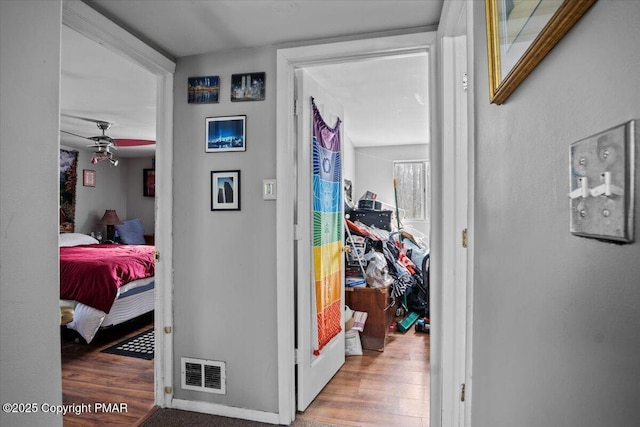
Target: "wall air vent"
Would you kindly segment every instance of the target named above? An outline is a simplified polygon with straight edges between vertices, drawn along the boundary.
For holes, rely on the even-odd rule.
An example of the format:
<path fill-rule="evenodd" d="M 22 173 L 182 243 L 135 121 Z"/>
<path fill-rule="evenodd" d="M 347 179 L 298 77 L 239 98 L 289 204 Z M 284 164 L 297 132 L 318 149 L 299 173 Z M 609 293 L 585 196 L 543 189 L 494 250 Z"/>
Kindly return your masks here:
<path fill-rule="evenodd" d="M 211 393 L 222 394 L 226 394 L 226 375 L 225 362 L 198 359 L 181 357 L 181 366 L 182 389 L 193 390 Z"/>

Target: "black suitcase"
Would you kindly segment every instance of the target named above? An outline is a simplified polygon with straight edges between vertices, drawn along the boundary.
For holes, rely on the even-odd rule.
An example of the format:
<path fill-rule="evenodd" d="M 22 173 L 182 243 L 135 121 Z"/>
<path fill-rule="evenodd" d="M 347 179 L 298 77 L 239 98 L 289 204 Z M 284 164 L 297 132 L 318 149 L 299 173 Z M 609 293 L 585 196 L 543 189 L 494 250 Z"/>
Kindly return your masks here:
<path fill-rule="evenodd" d="M 391 222 L 392 210 L 379 210 L 357 209 L 352 211 L 350 219 L 355 222 L 358 221 L 366 225 L 371 226 L 389 231 L 391 231 Z"/>

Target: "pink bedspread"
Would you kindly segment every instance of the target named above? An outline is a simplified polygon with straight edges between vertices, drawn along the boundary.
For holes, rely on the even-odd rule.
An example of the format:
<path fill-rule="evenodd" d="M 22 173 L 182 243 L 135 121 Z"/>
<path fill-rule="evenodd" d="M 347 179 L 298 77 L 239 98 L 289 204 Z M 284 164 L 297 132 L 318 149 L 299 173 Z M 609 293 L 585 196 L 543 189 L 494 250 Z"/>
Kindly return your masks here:
<path fill-rule="evenodd" d="M 93 307 L 108 313 L 114 301 L 119 287 L 129 282 L 154 275 L 154 255 L 155 247 L 148 245 L 126 245 L 96 244 L 60 248 L 60 291 L 61 299 L 71 299 Z"/>

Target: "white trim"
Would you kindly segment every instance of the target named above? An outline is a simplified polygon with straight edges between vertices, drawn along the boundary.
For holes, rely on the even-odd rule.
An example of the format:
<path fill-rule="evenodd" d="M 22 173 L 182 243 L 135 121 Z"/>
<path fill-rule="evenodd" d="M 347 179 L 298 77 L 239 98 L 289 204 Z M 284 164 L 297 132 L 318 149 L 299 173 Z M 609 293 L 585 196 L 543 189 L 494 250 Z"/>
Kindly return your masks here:
<path fill-rule="evenodd" d="M 294 107 L 293 84 L 294 69 L 306 65 L 335 62 L 390 55 L 412 54 L 418 51 L 429 50 L 431 55 L 430 90 L 435 90 L 434 56 L 435 32 L 428 32 L 358 40 L 329 43 L 282 49 L 277 50 L 277 142 L 277 182 L 285 187 L 280 190 L 276 205 L 277 213 L 276 233 L 277 237 L 277 259 L 276 272 L 277 276 L 278 358 L 279 423 L 289 425 L 295 418 L 295 411 L 294 304 L 294 279 L 293 270 L 290 260 L 294 259 L 293 243 L 294 237 L 293 211 L 294 201 L 293 195 L 295 138 L 293 132 L 293 115 Z M 434 95 L 431 107 L 432 133 L 434 128 L 435 108 Z"/>
<path fill-rule="evenodd" d="M 441 279 L 445 285 L 441 289 L 440 297 L 432 309 L 432 317 L 442 322 L 441 349 L 440 355 L 442 368 L 440 382 L 436 385 L 441 388 L 442 404 L 442 411 L 439 422 L 444 426 L 458 426 L 453 421 L 455 417 L 456 409 L 459 400 L 454 397 L 459 387 L 459 383 L 455 377 L 455 343 L 455 313 L 444 308 L 449 306 L 454 307 L 456 291 L 456 253 L 457 245 L 461 243 L 456 230 L 456 200 L 455 195 L 456 185 L 456 145 L 455 88 L 455 72 L 453 60 L 454 43 L 452 38 L 442 38 L 441 43 L 441 61 L 442 73 L 441 88 L 443 96 L 442 109 L 442 162 L 442 180 L 441 185 L 442 197 L 440 205 L 441 217 L 442 243 L 439 264 L 442 268 Z M 434 310 L 439 307 L 443 307 L 434 317 Z"/>
<path fill-rule="evenodd" d="M 171 408 L 208 414 L 224 417 L 234 418 L 254 421 L 272 424 L 279 424 L 279 418 L 278 414 L 223 405 L 215 403 L 177 399 L 172 399 Z"/>
<path fill-rule="evenodd" d="M 472 368 L 473 364 L 473 312 L 474 290 L 474 247 L 475 213 L 474 209 L 475 203 L 475 118 L 474 75 L 474 60 L 473 1 L 467 1 L 465 5 L 466 11 L 466 20 L 467 82 L 468 86 L 467 111 L 468 119 L 467 123 L 468 135 L 467 139 L 468 145 L 468 184 L 467 188 L 468 194 L 467 202 L 469 207 L 467 219 L 468 223 L 467 244 L 467 274 L 466 335 L 465 376 L 466 392 L 464 422 L 464 426 L 471 427 L 471 419 L 473 396 Z"/>
<path fill-rule="evenodd" d="M 139 39 L 80 0 L 63 0 L 63 23 L 107 48 L 139 65 L 154 74 L 159 75 L 174 74 L 176 64 L 172 59 L 168 58 L 146 44 Z"/>
<path fill-rule="evenodd" d="M 432 427 L 469 425 L 471 412 L 471 356 L 473 252 L 472 244 L 473 222 L 472 204 L 473 198 L 473 91 L 470 83 L 472 79 L 472 40 L 469 40 L 471 16 L 471 0 L 446 2 L 438 34 L 441 50 L 439 80 L 440 84 L 439 101 L 442 124 L 442 137 L 437 151 L 441 156 L 440 183 L 435 184 L 440 192 L 440 203 L 442 251 L 441 259 L 431 266 L 438 270 L 434 279 L 446 283 L 437 297 L 435 307 L 443 307 L 442 313 L 437 313 L 435 317 L 443 322 L 442 335 L 434 338 L 441 341 L 440 354 L 432 355 L 432 363 L 440 363 L 442 367 L 441 376 L 433 385 L 441 388 L 442 412 L 432 419 Z M 467 249 L 462 248 L 461 241 L 462 231 L 467 228 Z M 467 72 L 468 88 L 465 92 L 462 86 L 462 75 Z M 465 402 L 460 401 L 461 386 L 465 383 Z"/>
<path fill-rule="evenodd" d="M 166 196 L 156 197 L 155 216 L 155 246 L 161 250 L 161 260 L 156 266 L 156 298 L 155 302 L 156 336 L 156 354 L 154 362 L 155 404 L 163 407 L 170 405 L 172 395 L 163 393 L 166 386 L 172 386 L 173 378 L 173 348 L 172 335 L 163 333 L 163 328 L 172 325 L 172 288 L 173 284 L 172 267 L 172 234 L 173 190 L 172 186 L 173 142 L 173 75 L 176 64 L 146 44 L 81 1 L 75 0 L 64 0 L 63 7 L 62 23 L 117 53 L 157 76 L 156 149 L 156 178 L 157 194 Z"/>
<path fill-rule="evenodd" d="M 157 137 L 156 152 L 156 178 L 157 194 L 166 195 L 155 199 L 155 244 L 160 253 L 160 261 L 156 265 L 156 277 L 160 277 L 160 285 L 156 285 L 155 322 L 156 326 L 156 352 L 154 368 L 155 390 L 155 404 L 161 406 L 169 406 L 173 393 L 165 394 L 164 389 L 173 385 L 173 239 L 172 229 L 173 219 L 173 78 L 173 73 L 163 76 L 159 76 L 157 83 L 157 94 L 156 133 Z M 171 333 L 165 333 L 164 328 L 171 328 Z"/>

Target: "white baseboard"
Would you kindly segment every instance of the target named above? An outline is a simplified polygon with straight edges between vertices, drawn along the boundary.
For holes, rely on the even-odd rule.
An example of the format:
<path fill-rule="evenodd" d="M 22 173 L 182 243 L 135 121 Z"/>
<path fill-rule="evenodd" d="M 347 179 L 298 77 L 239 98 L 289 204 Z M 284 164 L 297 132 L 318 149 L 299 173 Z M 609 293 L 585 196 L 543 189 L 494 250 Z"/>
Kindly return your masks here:
<path fill-rule="evenodd" d="M 172 399 L 170 408 L 174 409 L 185 410 L 233 418 L 242 419 L 278 425 L 280 417 L 277 413 L 273 413 L 234 407 L 227 406 L 219 404 L 199 401 L 193 401 L 177 399 Z"/>

